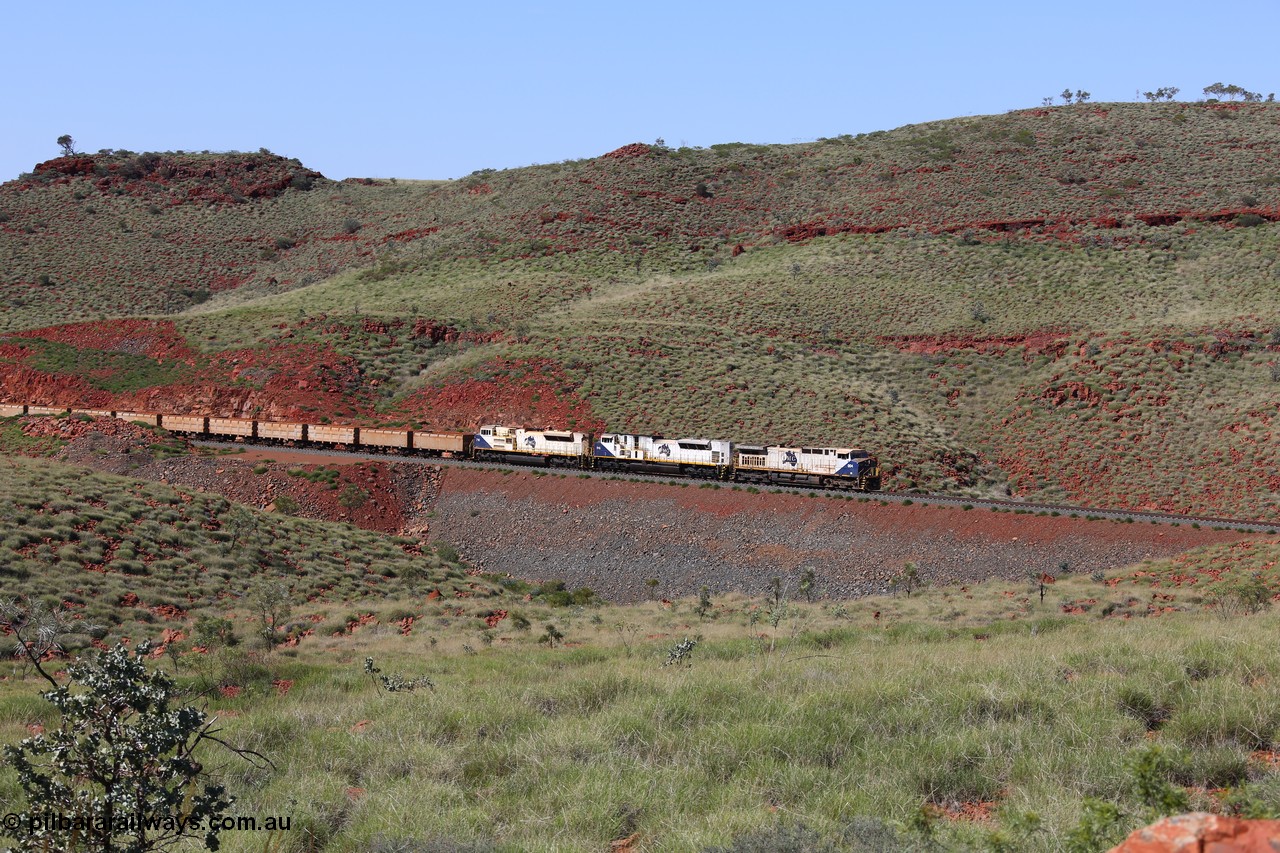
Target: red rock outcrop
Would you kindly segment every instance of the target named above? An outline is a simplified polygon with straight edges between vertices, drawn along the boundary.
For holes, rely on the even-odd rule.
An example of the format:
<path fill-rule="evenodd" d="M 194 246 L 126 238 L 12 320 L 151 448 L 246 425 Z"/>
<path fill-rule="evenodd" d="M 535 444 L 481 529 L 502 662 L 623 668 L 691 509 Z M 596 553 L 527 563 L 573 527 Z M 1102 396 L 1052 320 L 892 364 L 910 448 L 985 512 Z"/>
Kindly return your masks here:
<path fill-rule="evenodd" d="M 1110 853 L 1280 853 L 1280 820 L 1247 820 L 1198 812 L 1167 818 L 1133 833 L 1121 844 L 1113 849 Z"/>

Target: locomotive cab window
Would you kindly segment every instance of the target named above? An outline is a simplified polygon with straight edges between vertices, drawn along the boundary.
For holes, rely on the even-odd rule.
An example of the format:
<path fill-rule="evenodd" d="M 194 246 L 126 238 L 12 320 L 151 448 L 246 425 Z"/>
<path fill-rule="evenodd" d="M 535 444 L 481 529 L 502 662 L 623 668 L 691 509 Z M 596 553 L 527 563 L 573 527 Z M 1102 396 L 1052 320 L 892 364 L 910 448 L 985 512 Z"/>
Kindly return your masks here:
<path fill-rule="evenodd" d="M 484 435 L 488 436 L 493 434 L 491 429 L 481 429 L 481 434 Z"/>
<path fill-rule="evenodd" d="M 837 458 L 842 459 L 849 459 L 851 455 L 847 452 L 841 452 L 837 454 Z"/>

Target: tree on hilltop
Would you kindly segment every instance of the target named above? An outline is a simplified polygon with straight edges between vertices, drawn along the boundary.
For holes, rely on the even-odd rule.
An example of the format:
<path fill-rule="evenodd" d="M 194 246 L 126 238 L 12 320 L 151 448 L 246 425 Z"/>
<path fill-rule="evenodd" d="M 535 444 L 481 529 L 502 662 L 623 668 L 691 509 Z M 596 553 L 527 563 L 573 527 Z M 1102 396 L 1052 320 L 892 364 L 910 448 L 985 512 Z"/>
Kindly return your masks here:
<path fill-rule="evenodd" d="M 1153 91 L 1144 92 L 1142 96 L 1152 103 L 1163 100 L 1170 101 L 1181 91 L 1178 87 L 1161 87 Z"/>
<path fill-rule="evenodd" d="M 71 156 L 77 153 L 75 149 L 75 141 L 70 134 L 63 134 L 57 138 L 56 143 L 62 148 L 62 156 Z"/>
<path fill-rule="evenodd" d="M 1202 91 L 1207 96 L 1220 99 L 1224 98 L 1233 101 L 1238 97 L 1247 102 L 1259 102 L 1263 100 L 1263 96 L 1259 93 L 1249 91 L 1237 85 L 1218 82 L 1205 87 Z"/>

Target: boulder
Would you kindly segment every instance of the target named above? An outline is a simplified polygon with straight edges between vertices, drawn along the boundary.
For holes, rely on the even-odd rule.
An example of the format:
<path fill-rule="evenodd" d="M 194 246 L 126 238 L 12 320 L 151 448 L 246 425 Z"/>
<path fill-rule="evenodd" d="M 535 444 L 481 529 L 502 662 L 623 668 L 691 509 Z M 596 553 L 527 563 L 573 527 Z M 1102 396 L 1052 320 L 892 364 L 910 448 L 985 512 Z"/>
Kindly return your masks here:
<path fill-rule="evenodd" d="M 1280 820 L 1249 820 L 1200 812 L 1196 812 L 1167 818 L 1134 832 L 1122 843 L 1113 849 L 1110 853 L 1280 853 Z"/>

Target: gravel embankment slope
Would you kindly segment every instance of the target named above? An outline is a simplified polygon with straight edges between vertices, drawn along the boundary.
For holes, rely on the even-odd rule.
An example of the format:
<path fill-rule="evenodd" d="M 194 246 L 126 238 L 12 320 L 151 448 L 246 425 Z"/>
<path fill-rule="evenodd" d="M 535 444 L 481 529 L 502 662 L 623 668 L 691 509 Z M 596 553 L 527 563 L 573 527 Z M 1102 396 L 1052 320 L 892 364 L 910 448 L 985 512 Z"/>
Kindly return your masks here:
<path fill-rule="evenodd" d="M 1025 578 L 1029 572 L 1057 574 L 1064 560 L 1075 573 L 1114 568 L 1208 544 L 1248 538 L 1244 533 L 1159 525 L 998 513 L 980 509 L 893 505 L 790 494 L 754 494 L 730 489 L 600 480 L 519 471 L 511 473 L 445 468 L 430 527 L 430 537 L 451 542 L 468 559 L 484 569 L 537 579 L 564 579 L 570 587 L 587 586 L 612 601 L 635 601 L 651 594 L 647 579 L 658 578 L 657 594 L 672 598 L 694 594 L 705 584 L 714 592 L 763 593 L 774 576 L 793 579 L 807 566 L 815 569 L 821 591 L 837 598 L 886 592 L 889 578 L 912 560 L 929 583 L 976 581 L 993 577 Z"/>

